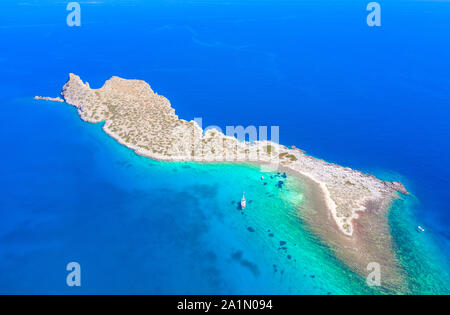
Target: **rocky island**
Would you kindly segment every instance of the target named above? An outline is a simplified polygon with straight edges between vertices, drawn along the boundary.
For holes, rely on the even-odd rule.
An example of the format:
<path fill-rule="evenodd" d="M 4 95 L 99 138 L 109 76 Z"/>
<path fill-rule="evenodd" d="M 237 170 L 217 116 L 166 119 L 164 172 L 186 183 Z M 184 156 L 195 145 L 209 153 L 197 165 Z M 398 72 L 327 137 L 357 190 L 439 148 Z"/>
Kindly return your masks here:
<path fill-rule="evenodd" d="M 105 122 L 103 129 L 109 135 L 138 154 L 154 159 L 168 161 L 224 162 L 231 163 L 250 163 L 282 169 L 299 178 L 309 187 L 312 202 L 307 220 L 314 231 L 327 242 L 336 253 L 338 257 L 363 276 L 367 274 L 366 265 L 371 262 L 378 262 L 382 267 L 382 271 L 389 276 L 383 285 L 387 287 L 398 287 L 402 280 L 402 272 L 394 252 L 386 215 L 393 200 L 400 197 L 398 193 L 407 194 L 405 187 L 399 182 L 385 182 L 371 175 L 311 157 L 295 147 L 289 147 L 270 141 L 242 142 L 217 130 L 204 130 L 194 121 L 187 121 L 179 118 L 166 98 L 154 92 L 146 82 L 138 80 L 128 80 L 113 76 L 99 89 L 92 89 L 77 76 L 71 73 L 69 80 L 63 87 L 62 95 L 66 103 L 76 107 L 81 118 L 88 122 L 94 123 Z M 44 98 L 39 99 L 61 101 L 58 99 Z"/>

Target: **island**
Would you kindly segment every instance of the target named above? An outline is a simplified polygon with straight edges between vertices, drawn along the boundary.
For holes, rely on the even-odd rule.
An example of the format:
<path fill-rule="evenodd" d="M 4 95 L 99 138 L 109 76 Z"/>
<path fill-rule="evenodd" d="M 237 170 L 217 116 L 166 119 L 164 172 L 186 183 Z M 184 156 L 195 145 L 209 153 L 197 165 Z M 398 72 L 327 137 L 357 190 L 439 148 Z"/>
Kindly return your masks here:
<path fill-rule="evenodd" d="M 250 163 L 281 170 L 298 177 L 308 187 L 311 205 L 309 214 L 306 219 L 315 233 L 324 240 L 340 259 L 362 276 L 368 275 L 367 266 L 370 262 L 377 262 L 381 265 L 385 280 L 382 284 L 389 288 L 398 288 L 404 282 L 401 266 L 394 252 L 387 217 L 388 212 L 393 200 L 408 192 L 400 182 L 388 182 L 378 179 L 372 175 L 321 160 L 308 155 L 303 151 L 295 147 L 289 147 L 270 141 L 255 141 L 251 143 L 239 140 L 214 129 L 205 131 L 194 121 L 186 121 L 177 116 L 168 99 L 154 92 L 146 82 L 139 80 L 130 80 L 114 77 L 106 81 L 101 89 L 92 89 L 75 74 L 70 74 L 68 82 L 64 86 L 61 93 L 66 103 L 76 107 L 79 115 L 84 121 L 95 123 L 104 122 L 103 130 L 119 142 L 143 156 L 162 161 L 195 161 L 201 163 L 215 162 L 234 163 Z M 40 97 L 36 99 L 60 101 L 60 97 L 56 99 Z"/>

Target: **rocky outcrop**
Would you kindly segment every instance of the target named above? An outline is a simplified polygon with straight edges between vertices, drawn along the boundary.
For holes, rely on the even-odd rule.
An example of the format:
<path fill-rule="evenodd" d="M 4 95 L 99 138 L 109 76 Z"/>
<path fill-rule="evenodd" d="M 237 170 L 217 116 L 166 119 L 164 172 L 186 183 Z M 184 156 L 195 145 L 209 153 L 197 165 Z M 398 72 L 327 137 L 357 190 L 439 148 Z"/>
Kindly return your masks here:
<path fill-rule="evenodd" d="M 50 97 L 35 96 L 34 99 L 37 100 L 52 101 L 57 102 L 61 102 L 61 103 L 65 101 L 59 97 L 54 98 Z"/>

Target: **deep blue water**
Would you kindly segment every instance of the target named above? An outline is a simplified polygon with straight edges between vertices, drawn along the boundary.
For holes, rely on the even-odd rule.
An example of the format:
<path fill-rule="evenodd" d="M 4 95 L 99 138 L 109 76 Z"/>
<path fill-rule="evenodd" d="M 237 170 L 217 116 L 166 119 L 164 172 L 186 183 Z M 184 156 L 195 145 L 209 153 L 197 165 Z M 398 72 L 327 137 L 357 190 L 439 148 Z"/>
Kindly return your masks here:
<path fill-rule="evenodd" d="M 112 75 L 147 80 L 155 91 L 167 97 L 183 119 L 202 117 L 204 125 L 280 126 L 280 143 L 296 145 L 314 156 L 372 173 L 384 178 L 403 180 L 417 201 L 408 208 L 413 213 L 406 223 L 411 229 L 420 224 L 427 229 L 427 246 L 437 247 L 438 259 L 448 272 L 450 253 L 450 208 L 448 204 L 450 149 L 449 101 L 450 97 L 450 3 L 441 1 L 382 1 L 382 28 L 370 28 L 365 24 L 367 1 L 112 1 L 95 4 L 82 3 L 82 27 L 70 28 L 65 24 L 67 11 L 63 2 L 45 0 L 22 3 L 7 0 L 0 3 L 0 67 L 2 71 L 0 90 L 2 146 L 0 216 L 0 292 L 75 292 L 64 285 L 65 263 L 81 260 L 86 281 L 79 292 L 221 293 L 283 292 L 348 293 L 357 287 L 339 292 L 339 281 L 311 280 L 312 269 L 298 274 L 307 277 L 298 288 L 281 281 L 273 292 L 272 265 L 266 266 L 259 247 L 233 227 L 239 219 L 214 223 L 205 209 L 218 208 L 217 218 L 222 217 L 231 195 L 240 194 L 244 186 L 223 192 L 220 168 L 203 171 L 194 167 L 192 171 L 140 159 L 103 135 L 100 128 L 80 122 L 72 108 L 58 104 L 38 103 L 30 99 L 35 95 L 57 96 L 69 73 L 76 73 L 96 88 Z M 229 279 L 228 275 L 241 272 L 246 282 Z M 230 171 L 228 182 L 239 181 L 238 171 Z M 225 245 L 223 249 L 216 249 L 214 240 Z M 193 188 L 202 192 L 200 204 Z M 179 242 L 187 237 L 188 248 Z M 334 273 L 341 274 L 345 268 L 341 266 Z"/>

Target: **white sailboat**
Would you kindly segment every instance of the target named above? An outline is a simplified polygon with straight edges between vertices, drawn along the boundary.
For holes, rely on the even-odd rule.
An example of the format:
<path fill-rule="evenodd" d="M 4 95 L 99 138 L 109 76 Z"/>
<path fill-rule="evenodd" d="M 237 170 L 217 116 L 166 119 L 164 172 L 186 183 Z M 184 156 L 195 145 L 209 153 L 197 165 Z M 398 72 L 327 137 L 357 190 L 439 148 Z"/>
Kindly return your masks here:
<path fill-rule="evenodd" d="M 241 200 L 241 204 L 240 202 L 241 206 L 241 209 L 244 210 L 246 206 L 245 192 L 244 191 L 243 196 Z"/>

